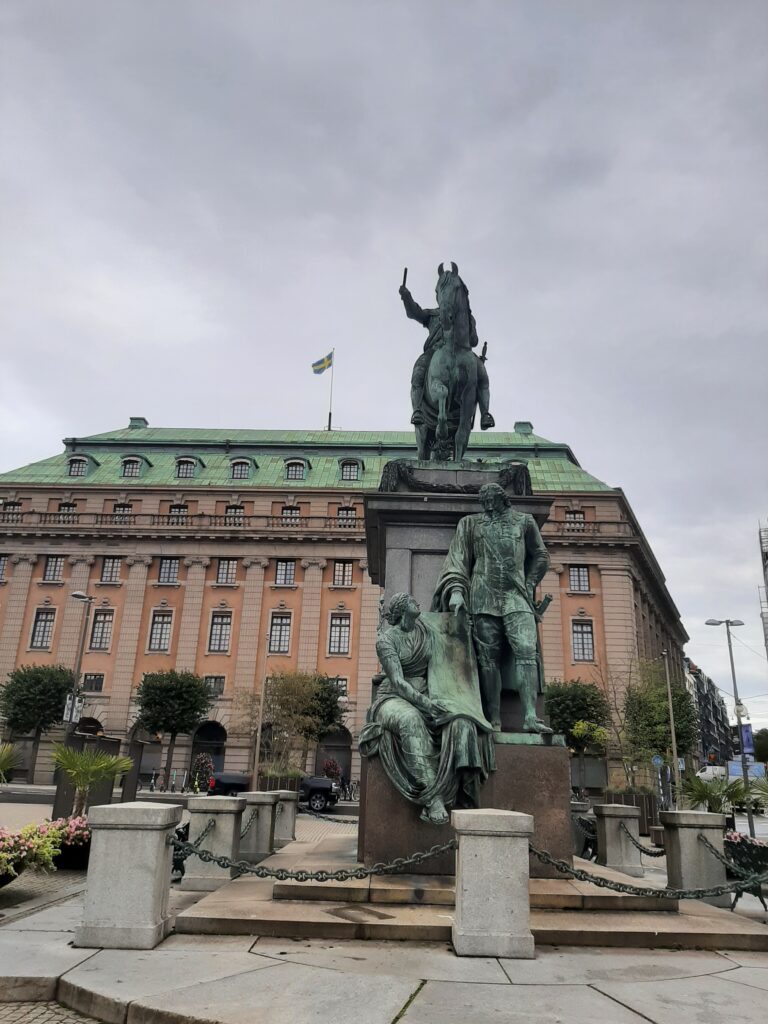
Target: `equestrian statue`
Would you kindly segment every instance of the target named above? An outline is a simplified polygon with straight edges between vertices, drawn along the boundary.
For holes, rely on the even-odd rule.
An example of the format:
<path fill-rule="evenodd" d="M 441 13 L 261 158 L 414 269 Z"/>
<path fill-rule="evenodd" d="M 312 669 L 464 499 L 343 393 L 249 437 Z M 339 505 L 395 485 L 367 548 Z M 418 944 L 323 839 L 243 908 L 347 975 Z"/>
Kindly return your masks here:
<path fill-rule="evenodd" d="M 451 262 L 449 271 L 440 263 L 436 291 L 438 309 L 421 309 L 406 286 L 407 268 L 399 292 L 408 317 L 421 323 L 428 331 L 423 353 L 415 363 L 411 381 L 412 423 L 415 427 L 420 460 L 461 461 L 467 448 L 477 406 L 480 406 L 480 428 L 485 430 L 496 426 L 489 409 L 489 380 L 485 365 L 485 344 L 480 357 L 473 350 L 479 345 L 476 324 L 470 306 L 468 289 L 459 275 L 457 265 Z"/>

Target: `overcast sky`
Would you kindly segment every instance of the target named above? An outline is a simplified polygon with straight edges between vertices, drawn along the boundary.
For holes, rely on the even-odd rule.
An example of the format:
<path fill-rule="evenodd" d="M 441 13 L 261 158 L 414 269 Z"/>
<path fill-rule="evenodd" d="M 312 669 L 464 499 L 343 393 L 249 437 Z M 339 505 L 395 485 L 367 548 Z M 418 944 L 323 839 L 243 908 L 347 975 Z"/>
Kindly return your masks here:
<path fill-rule="evenodd" d="M 726 689 L 731 688 L 724 631 L 704 627 L 706 617 L 742 617 L 735 653 L 740 686 L 755 725 L 768 725 L 768 671 L 759 613 L 758 520 L 768 520 L 767 412 L 768 240 L 768 4 L 763 0 L 574 0 L 271 2 L 223 0 L 3 0 L 0 72 L 2 279 L 0 286 L 0 469 L 6 470 L 59 452 L 60 439 L 123 427 L 131 415 L 145 415 L 153 426 L 323 428 L 327 414 L 328 376 L 313 377 L 309 363 L 336 347 L 334 425 L 342 429 L 404 429 L 409 422 L 409 369 L 424 340 L 421 328 L 405 319 L 397 292 L 405 264 L 416 301 L 431 305 L 438 262 L 455 259 L 470 290 L 481 341 L 488 341 L 493 410 L 499 430 L 529 418 L 540 435 L 570 444 L 584 468 L 625 491 L 654 549 L 692 639 L 687 653 Z"/>

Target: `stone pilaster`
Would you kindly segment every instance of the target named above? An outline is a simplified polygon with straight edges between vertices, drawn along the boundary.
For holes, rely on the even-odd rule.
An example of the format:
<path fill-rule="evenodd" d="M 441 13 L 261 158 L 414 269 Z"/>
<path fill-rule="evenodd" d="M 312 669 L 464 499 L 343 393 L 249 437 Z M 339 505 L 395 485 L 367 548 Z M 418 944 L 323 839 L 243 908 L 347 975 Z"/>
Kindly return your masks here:
<path fill-rule="evenodd" d="M 545 683 L 555 679 L 564 680 L 566 676 L 563 651 L 562 612 L 560 577 L 565 570 L 563 564 L 555 564 L 550 567 L 539 585 L 539 600 L 546 594 L 551 594 L 553 599 L 542 618 L 540 630 Z"/>
<path fill-rule="evenodd" d="M 128 569 L 121 625 L 118 638 L 114 666 L 114 673 L 110 689 L 110 701 L 106 724 L 108 731 L 127 732 L 131 693 L 135 681 L 134 674 L 138 647 L 141 642 L 140 631 L 142 614 L 145 597 L 148 568 L 152 560 L 150 556 L 136 556 L 126 557 Z"/>
<path fill-rule="evenodd" d="M 60 664 L 72 669 L 75 665 L 86 610 L 85 603 L 67 596 L 60 613 L 63 617 L 59 631 L 56 652 L 56 660 Z M 87 592 L 90 572 L 95 559 L 91 554 L 76 554 L 68 557 L 68 563 L 72 567 L 69 582 L 65 591 L 67 595 L 76 592 Z"/>
<path fill-rule="evenodd" d="M 323 558 L 303 559 L 301 565 L 305 572 L 304 579 L 297 667 L 299 671 L 312 672 L 317 668 L 322 590 L 322 573 L 327 563 Z"/>
<path fill-rule="evenodd" d="M 632 574 L 629 567 L 605 565 L 600 564 L 605 648 L 608 673 L 613 680 L 619 681 L 627 679 L 632 668 L 636 666 L 638 654 L 634 604 L 634 590 Z M 616 699 L 621 701 L 623 696 L 622 692 L 616 692 Z M 594 643 L 598 644 L 599 639 L 596 635 Z"/>
<path fill-rule="evenodd" d="M 355 700 L 354 720 L 351 724 L 353 735 L 353 745 L 351 777 L 360 779 L 360 757 L 357 747 L 357 738 L 364 723 L 366 714 L 371 702 L 371 679 L 379 668 L 376 650 L 376 638 L 379 621 L 379 605 L 381 589 L 370 581 L 367 575 L 368 562 L 363 559 L 359 563 L 364 575 L 362 587 L 356 677 L 357 686 Z"/>
<path fill-rule="evenodd" d="M 5 611 L 5 615 L 0 636 L 0 680 L 4 681 L 8 673 L 14 669 L 28 600 L 33 568 L 37 560 L 37 556 L 33 554 L 19 553 L 10 556 L 9 561 L 14 568 L 2 595 Z"/>
<path fill-rule="evenodd" d="M 176 659 L 176 669 L 180 671 L 187 670 L 195 672 L 197 651 L 200 635 L 200 618 L 203 601 L 206 570 L 210 563 L 210 558 L 199 556 L 184 558 L 184 564 L 187 568 L 187 572 Z"/>
<path fill-rule="evenodd" d="M 254 691 L 257 652 L 259 644 L 259 633 L 262 610 L 265 570 L 269 563 L 268 559 L 259 557 L 243 558 L 243 565 L 246 571 L 234 681 L 234 691 L 247 693 Z"/>

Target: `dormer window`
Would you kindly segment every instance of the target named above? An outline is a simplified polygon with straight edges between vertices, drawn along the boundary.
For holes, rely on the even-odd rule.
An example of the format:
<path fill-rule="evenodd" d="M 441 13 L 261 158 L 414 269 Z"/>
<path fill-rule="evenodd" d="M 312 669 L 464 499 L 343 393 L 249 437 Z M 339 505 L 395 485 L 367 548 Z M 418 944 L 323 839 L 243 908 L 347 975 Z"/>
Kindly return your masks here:
<path fill-rule="evenodd" d="M 139 459 L 135 458 L 127 458 L 122 461 L 122 469 L 121 474 L 123 478 L 135 478 L 140 476 L 141 464 Z"/>
<path fill-rule="evenodd" d="M 69 458 L 68 469 L 68 475 L 71 477 L 85 477 L 87 470 L 87 460 L 82 457 Z"/>
<path fill-rule="evenodd" d="M 182 479 L 194 478 L 196 471 L 196 461 L 193 459 L 178 459 L 176 462 L 176 477 Z"/>
<path fill-rule="evenodd" d="M 360 479 L 360 466 L 359 462 L 352 460 L 345 460 L 341 462 L 341 479 L 345 481 L 356 481 Z"/>
<path fill-rule="evenodd" d="M 296 460 L 291 460 L 286 463 L 286 479 L 291 480 L 304 480 L 306 476 L 306 465 L 304 461 Z"/>
<path fill-rule="evenodd" d="M 251 473 L 251 461 L 244 459 L 238 459 L 231 462 L 231 478 L 240 480 L 249 478 Z"/>

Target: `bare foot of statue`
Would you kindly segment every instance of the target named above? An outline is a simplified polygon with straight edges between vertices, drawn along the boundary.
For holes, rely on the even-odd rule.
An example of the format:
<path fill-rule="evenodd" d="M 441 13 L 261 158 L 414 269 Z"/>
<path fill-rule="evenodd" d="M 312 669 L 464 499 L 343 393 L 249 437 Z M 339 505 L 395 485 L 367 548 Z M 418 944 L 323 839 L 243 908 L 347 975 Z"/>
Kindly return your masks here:
<path fill-rule="evenodd" d="M 480 422 L 481 430 L 486 430 L 495 427 L 495 421 L 493 417 L 490 413 L 482 413 Z"/>
<path fill-rule="evenodd" d="M 526 718 L 523 725 L 523 731 L 526 732 L 542 734 L 548 735 L 553 733 L 553 730 L 542 721 L 535 717 Z"/>
<path fill-rule="evenodd" d="M 447 824 L 449 817 L 446 808 L 441 798 L 438 797 L 424 809 L 421 815 L 421 819 L 436 825 Z"/>
<path fill-rule="evenodd" d="M 425 421 L 423 413 L 420 409 L 416 409 L 413 413 L 411 419 L 411 424 L 418 426 L 423 425 Z"/>

